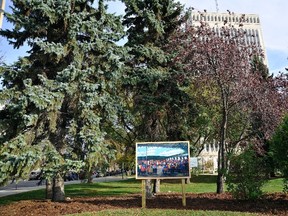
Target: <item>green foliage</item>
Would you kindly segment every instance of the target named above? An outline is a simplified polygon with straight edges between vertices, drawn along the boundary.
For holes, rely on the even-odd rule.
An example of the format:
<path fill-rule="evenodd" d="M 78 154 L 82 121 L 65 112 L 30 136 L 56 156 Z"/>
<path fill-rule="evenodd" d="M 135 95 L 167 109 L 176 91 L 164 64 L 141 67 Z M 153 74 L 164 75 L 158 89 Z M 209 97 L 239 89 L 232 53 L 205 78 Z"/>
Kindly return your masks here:
<path fill-rule="evenodd" d="M 265 163 L 265 159 L 261 156 L 257 155 L 255 151 L 250 147 L 242 152 L 241 154 L 232 156 L 230 160 L 230 168 L 227 177 L 226 181 L 227 185 L 227 189 L 232 193 L 235 198 L 240 199 L 257 199 L 261 197 L 263 193 L 262 189 L 263 185 L 267 182 L 267 167 Z"/>
<path fill-rule="evenodd" d="M 170 75 L 169 60 L 169 54 L 165 50 L 165 45 L 168 41 L 169 36 L 183 21 L 182 17 L 183 5 L 172 0 L 158 1 L 152 1 L 134 0 L 130 1 L 122 0 L 126 7 L 122 24 L 127 27 L 127 36 L 128 40 L 125 46 L 130 51 L 125 66 L 125 75 L 123 81 L 124 90 L 116 91 L 120 97 L 118 113 L 119 118 L 112 124 L 105 125 L 108 131 L 107 137 L 113 140 L 117 146 L 122 145 L 118 150 L 117 159 L 118 164 L 124 164 L 126 170 L 135 168 L 135 141 L 140 140 L 150 141 L 152 140 L 179 139 L 179 135 L 167 138 L 167 134 L 183 132 L 182 125 L 176 128 L 181 120 L 178 121 L 176 116 L 172 118 L 172 114 L 177 115 L 180 117 L 185 116 L 189 117 L 192 115 L 186 115 L 190 107 L 186 106 L 186 102 L 190 99 L 184 92 L 178 89 L 177 84 Z M 173 120 L 176 122 L 172 125 Z"/>
<path fill-rule="evenodd" d="M 272 138 L 271 142 L 271 153 L 273 157 L 277 164 L 277 168 L 282 171 L 285 177 L 288 177 L 288 130 L 288 116 L 286 116 L 281 124 L 276 131 Z"/>
<path fill-rule="evenodd" d="M 126 6 L 126 12 L 123 24 L 128 27 L 128 42 L 129 46 L 137 44 L 146 44 L 150 42 L 157 44 L 164 44 L 167 42 L 168 36 L 184 21 L 179 18 L 182 12 L 184 7 L 180 3 L 173 0 L 150 0 L 146 1 L 140 0 L 122 0 Z"/>
<path fill-rule="evenodd" d="M 173 68 L 169 67 L 171 58 L 171 54 L 166 51 L 166 46 L 172 33 L 185 21 L 184 7 L 180 3 L 173 0 L 151 0 L 147 1 L 135 0 L 130 1 L 123 0 L 126 6 L 126 13 L 124 17 L 123 23 L 127 28 L 128 40 L 125 46 L 130 48 L 131 59 L 127 65 L 127 79 L 125 79 L 125 84 L 130 100 L 128 101 L 127 108 L 133 117 L 123 119 L 126 125 L 132 125 L 129 136 L 133 136 L 135 140 L 156 141 L 169 139 L 170 140 L 185 140 L 190 127 L 191 118 L 193 118 L 193 104 L 189 95 L 179 88 L 177 81 L 174 77 L 176 72 Z"/>
<path fill-rule="evenodd" d="M 197 90 L 191 93 L 198 102 L 196 107 L 200 110 L 200 114 L 206 114 L 204 118 L 198 118 L 200 124 L 194 124 L 203 128 L 203 133 L 209 141 L 209 136 L 216 140 L 219 145 L 218 166 L 218 173 L 219 177 L 217 190 L 218 194 L 223 192 L 223 174 L 226 169 L 229 162 L 229 154 L 233 154 L 238 149 L 239 145 L 247 144 L 253 140 L 254 145 L 263 146 L 266 140 L 270 138 L 281 118 L 286 110 L 286 101 L 279 89 L 286 89 L 287 84 L 287 80 L 286 76 L 278 76 L 277 78 L 267 77 L 268 72 L 260 57 L 262 52 L 256 46 L 247 44 L 245 40 L 245 33 L 243 28 L 236 28 L 232 25 L 228 24 L 220 28 L 216 28 L 209 25 L 209 23 L 202 22 L 197 24 L 187 24 L 178 29 L 171 39 L 167 49 L 175 55 L 172 61 L 174 67 L 178 68 L 177 72 L 183 76 L 176 77 L 184 84 L 189 85 L 190 89 Z M 236 33 L 231 38 L 231 32 Z M 206 118 L 210 124 L 205 124 Z M 195 140 L 196 143 L 201 137 Z"/>
<path fill-rule="evenodd" d="M 43 2 L 37 0 L 29 1 L 13 0 L 12 13 L 7 15 L 8 20 L 14 25 L 14 29 L 1 31 L 1 35 L 11 41 L 15 48 L 20 48 L 26 41 L 31 48 L 27 56 L 20 59 L 12 65 L 3 65 L 0 75 L 3 82 L 3 88 L 0 92 L 0 104 L 5 104 L 4 109 L 0 111 L 0 164 L 0 182 L 4 184 L 10 177 L 25 178 L 33 168 L 41 168 L 48 178 L 60 173 L 64 175 L 68 170 L 79 170 L 83 165 L 83 161 L 89 167 L 113 157 L 114 151 L 112 146 L 107 145 L 105 125 L 116 122 L 120 99 L 117 90 L 121 84 L 123 72 L 123 62 L 127 56 L 126 49 L 115 44 L 123 37 L 124 33 L 120 18 L 106 12 L 107 7 L 102 0 L 98 2 L 98 8 L 94 8 L 93 1 L 74 0 L 68 1 L 58 1 L 48 0 Z"/>
<path fill-rule="evenodd" d="M 288 116 L 286 116 L 283 120 L 283 121 L 276 131 L 272 138 L 270 142 L 270 155 L 273 159 L 275 163 L 274 164 L 275 168 L 279 170 L 283 173 L 285 179 L 283 183 L 284 183 L 284 185 L 283 190 L 287 192 L 288 192 Z"/>
<path fill-rule="evenodd" d="M 283 192 L 288 193 L 288 179 L 286 178 L 284 178 L 283 181 L 283 186 L 284 184 L 283 188 Z"/>

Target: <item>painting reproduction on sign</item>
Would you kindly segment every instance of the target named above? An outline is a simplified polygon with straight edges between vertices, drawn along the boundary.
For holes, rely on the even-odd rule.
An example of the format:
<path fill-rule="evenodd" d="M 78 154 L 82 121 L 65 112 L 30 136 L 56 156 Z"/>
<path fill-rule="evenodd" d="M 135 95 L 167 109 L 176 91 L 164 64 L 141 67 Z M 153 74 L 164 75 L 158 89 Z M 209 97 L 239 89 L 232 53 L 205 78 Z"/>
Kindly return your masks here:
<path fill-rule="evenodd" d="M 136 143 L 136 162 L 137 166 L 136 171 L 136 179 L 155 179 L 159 178 L 163 179 L 168 178 L 190 178 L 189 165 L 189 160 L 190 156 L 189 151 L 189 141 L 176 141 L 174 142 L 150 142 Z"/>

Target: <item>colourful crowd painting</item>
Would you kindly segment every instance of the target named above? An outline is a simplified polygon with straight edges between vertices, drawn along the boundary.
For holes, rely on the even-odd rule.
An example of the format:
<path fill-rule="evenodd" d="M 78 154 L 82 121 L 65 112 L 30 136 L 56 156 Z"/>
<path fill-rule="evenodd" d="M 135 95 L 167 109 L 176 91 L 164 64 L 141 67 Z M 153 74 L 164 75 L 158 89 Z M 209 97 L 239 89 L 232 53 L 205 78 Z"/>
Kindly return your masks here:
<path fill-rule="evenodd" d="M 189 141 L 178 141 L 176 142 L 150 142 L 136 143 L 136 162 L 137 166 L 136 171 L 136 179 L 155 179 L 159 178 L 163 179 L 168 178 L 190 178 L 189 165 L 189 160 L 190 156 L 189 151 Z"/>

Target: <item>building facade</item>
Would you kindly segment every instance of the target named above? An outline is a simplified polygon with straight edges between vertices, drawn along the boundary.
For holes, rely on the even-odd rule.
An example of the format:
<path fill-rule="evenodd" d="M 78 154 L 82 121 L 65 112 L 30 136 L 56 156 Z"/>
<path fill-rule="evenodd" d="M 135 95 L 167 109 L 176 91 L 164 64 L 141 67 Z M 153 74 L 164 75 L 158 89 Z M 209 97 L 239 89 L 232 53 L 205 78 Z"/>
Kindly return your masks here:
<path fill-rule="evenodd" d="M 193 10 L 191 17 L 191 21 L 192 25 L 197 25 L 201 22 L 199 21 L 204 21 L 208 23 L 211 27 L 221 27 L 225 24 L 229 24 L 235 27 L 236 28 L 242 28 L 246 31 L 246 35 L 245 38 L 247 43 L 250 44 L 254 44 L 260 48 L 263 52 L 264 56 L 263 63 L 267 66 L 268 66 L 268 62 L 267 57 L 262 31 L 260 20 L 259 16 L 255 14 L 239 14 L 228 12 L 230 13 L 207 12 L 199 13 L 201 12 L 194 12 Z"/>
<path fill-rule="evenodd" d="M 211 143 L 208 143 L 204 144 L 204 147 L 198 157 L 198 168 L 200 168 L 200 172 L 204 172 L 208 173 L 213 174 L 216 172 L 217 172 L 218 164 L 218 156 L 219 146 L 215 140 Z"/>

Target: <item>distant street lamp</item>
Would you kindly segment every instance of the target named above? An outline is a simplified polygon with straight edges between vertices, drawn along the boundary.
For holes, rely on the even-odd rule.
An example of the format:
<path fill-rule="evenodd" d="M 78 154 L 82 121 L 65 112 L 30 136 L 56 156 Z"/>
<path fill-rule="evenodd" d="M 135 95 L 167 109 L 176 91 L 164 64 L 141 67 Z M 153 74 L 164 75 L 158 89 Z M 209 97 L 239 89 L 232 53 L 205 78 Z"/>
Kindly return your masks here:
<path fill-rule="evenodd" d="M 5 4 L 5 0 L 0 0 L 0 30 L 2 27 L 4 15 Z"/>

